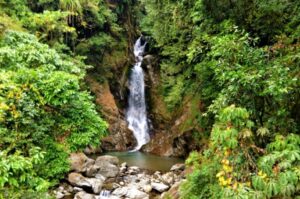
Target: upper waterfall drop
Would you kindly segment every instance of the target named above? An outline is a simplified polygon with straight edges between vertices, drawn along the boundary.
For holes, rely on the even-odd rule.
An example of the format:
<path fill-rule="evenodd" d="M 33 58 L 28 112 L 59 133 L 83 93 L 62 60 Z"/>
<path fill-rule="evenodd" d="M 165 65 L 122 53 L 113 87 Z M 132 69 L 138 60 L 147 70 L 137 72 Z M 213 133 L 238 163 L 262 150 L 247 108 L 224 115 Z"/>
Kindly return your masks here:
<path fill-rule="evenodd" d="M 145 97 L 145 92 L 144 75 L 142 67 L 141 67 L 143 59 L 143 54 L 146 46 L 146 42 L 142 43 L 142 36 L 136 42 L 134 46 L 134 53 L 136 61 L 135 65 L 132 69 L 129 81 L 129 89 L 128 108 L 126 114 L 126 119 L 128 123 L 128 128 L 133 131 L 133 133 L 137 141 L 137 145 L 133 151 L 139 150 L 142 146 L 150 141 L 148 121 L 147 120 L 146 104 Z"/>

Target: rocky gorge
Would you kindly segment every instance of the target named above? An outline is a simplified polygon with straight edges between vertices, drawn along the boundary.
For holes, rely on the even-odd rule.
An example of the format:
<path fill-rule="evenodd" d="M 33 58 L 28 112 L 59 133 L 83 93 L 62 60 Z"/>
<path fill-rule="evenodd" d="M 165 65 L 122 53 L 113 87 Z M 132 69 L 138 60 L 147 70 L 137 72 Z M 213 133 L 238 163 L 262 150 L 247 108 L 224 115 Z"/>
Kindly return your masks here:
<path fill-rule="evenodd" d="M 71 171 L 62 182 L 53 192 L 57 199 L 153 199 L 165 199 L 171 196 L 175 199 L 179 197 L 179 185 L 185 180 L 185 165 L 180 163 L 174 165 L 166 172 L 148 170 L 134 166 L 130 166 L 125 162 L 121 163 L 117 157 L 107 155 L 99 156 L 94 159 L 89 158 L 83 153 L 72 153 L 70 157 Z"/>

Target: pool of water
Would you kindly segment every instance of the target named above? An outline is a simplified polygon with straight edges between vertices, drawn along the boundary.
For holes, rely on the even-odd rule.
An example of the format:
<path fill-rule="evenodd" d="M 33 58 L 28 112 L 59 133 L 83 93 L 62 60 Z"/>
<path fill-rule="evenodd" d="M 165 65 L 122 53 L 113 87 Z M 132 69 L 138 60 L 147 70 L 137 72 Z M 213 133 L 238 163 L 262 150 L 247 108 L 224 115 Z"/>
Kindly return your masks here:
<path fill-rule="evenodd" d="M 126 162 L 129 166 L 137 166 L 141 168 L 153 171 L 163 171 L 161 172 L 169 171 L 172 166 L 177 163 L 184 163 L 184 160 L 179 158 L 163 157 L 150 154 L 144 153 L 138 151 L 136 152 L 110 152 L 102 154 L 100 155 L 110 155 L 118 157 L 120 161 L 120 163 Z"/>

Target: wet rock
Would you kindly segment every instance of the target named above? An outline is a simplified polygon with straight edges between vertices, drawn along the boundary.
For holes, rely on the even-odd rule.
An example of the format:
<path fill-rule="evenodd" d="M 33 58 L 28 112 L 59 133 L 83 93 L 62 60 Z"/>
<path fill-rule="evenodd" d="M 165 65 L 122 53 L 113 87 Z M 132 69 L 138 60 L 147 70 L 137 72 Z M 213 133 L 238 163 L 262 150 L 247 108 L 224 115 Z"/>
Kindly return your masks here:
<path fill-rule="evenodd" d="M 132 175 L 136 174 L 140 172 L 140 169 L 136 166 L 132 166 L 128 168 L 128 173 Z"/>
<path fill-rule="evenodd" d="M 128 190 L 127 187 L 121 187 L 116 189 L 115 189 L 112 194 L 115 196 L 120 197 L 122 197 L 126 195 Z"/>
<path fill-rule="evenodd" d="M 87 192 L 82 191 L 77 193 L 76 193 L 74 197 L 74 199 L 97 199 L 95 195 L 86 193 Z"/>
<path fill-rule="evenodd" d="M 123 187 L 119 188 L 114 191 L 113 191 L 112 195 L 120 198 L 125 197 L 131 199 L 148 199 L 149 197 L 149 195 L 144 192 L 140 191 L 137 187 L 131 186 L 130 187 L 126 186 L 128 187 Z"/>
<path fill-rule="evenodd" d="M 89 146 L 90 147 L 86 147 L 84 150 L 84 153 L 88 155 L 99 153 L 103 152 L 101 151 L 103 150 L 99 147 L 95 147 Z"/>
<path fill-rule="evenodd" d="M 136 188 L 132 187 L 134 188 L 130 188 L 127 193 L 126 196 L 131 199 L 149 199 L 149 195 L 141 191 Z"/>
<path fill-rule="evenodd" d="M 74 193 L 82 192 L 84 190 L 82 188 L 78 187 L 74 187 L 73 190 Z"/>
<path fill-rule="evenodd" d="M 157 183 L 153 182 L 152 184 L 151 182 L 152 189 L 156 190 L 157 191 L 162 193 L 163 192 L 167 191 L 169 188 L 169 186 L 162 183 Z"/>
<path fill-rule="evenodd" d="M 69 158 L 71 166 L 71 170 L 77 172 L 84 172 L 88 169 L 87 168 L 94 164 L 95 161 L 94 160 L 89 158 L 83 153 L 71 153 Z"/>
<path fill-rule="evenodd" d="M 175 181 L 175 175 L 174 177 L 175 174 L 171 172 L 169 172 L 163 175 L 162 176 L 161 178 L 163 182 L 169 185 L 172 185 Z"/>
<path fill-rule="evenodd" d="M 152 191 L 152 186 L 148 184 L 149 185 L 144 185 L 143 188 L 144 192 L 149 193 Z"/>
<path fill-rule="evenodd" d="M 111 156 L 101 156 L 97 158 L 94 165 L 93 165 L 87 169 L 86 174 L 88 177 L 92 177 L 97 175 L 98 173 L 106 178 L 113 178 L 117 176 L 119 174 L 119 170 L 118 166 L 117 166 L 119 162 L 118 158 Z"/>
<path fill-rule="evenodd" d="M 183 171 L 185 168 L 185 164 L 179 163 L 174 165 L 173 165 L 170 170 L 171 171 Z"/>
<path fill-rule="evenodd" d="M 68 176 L 68 181 L 69 181 L 71 185 L 79 187 L 87 187 L 92 188 L 92 189 L 95 194 L 99 194 L 101 191 L 103 184 L 103 180 L 94 178 L 87 178 L 78 173 L 70 173 Z"/>
<path fill-rule="evenodd" d="M 113 94 L 112 94 L 110 86 L 107 81 L 99 83 L 92 75 L 88 75 L 85 80 L 89 85 L 92 92 L 96 98 L 95 102 L 102 107 L 101 112 L 104 118 L 109 124 L 109 130 L 110 134 L 106 137 L 101 140 L 101 148 L 105 151 L 124 151 L 128 150 L 132 148 L 136 145 L 136 141 L 132 132 L 128 129 L 127 124 L 124 118 L 120 112 L 117 103 Z"/>
<path fill-rule="evenodd" d="M 116 157 L 108 155 L 103 155 L 105 156 L 101 156 L 97 157 L 96 162 L 95 160 L 95 164 L 99 164 L 103 162 L 107 162 L 117 166 L 119 163 L 119 159 Z"/>
<path fill-rule="evenodd" d="M 120 169 L 120 173 L 124 174 L 127 170 L 127 164 L 125 161 L 123 164 L 122 162 Z"/>
<path fill-rule="evenodd" d="M 61 199 L 65 196 L 62 192 L 58 191 L 54 191 L 55 197 L 57 199 Z"/>

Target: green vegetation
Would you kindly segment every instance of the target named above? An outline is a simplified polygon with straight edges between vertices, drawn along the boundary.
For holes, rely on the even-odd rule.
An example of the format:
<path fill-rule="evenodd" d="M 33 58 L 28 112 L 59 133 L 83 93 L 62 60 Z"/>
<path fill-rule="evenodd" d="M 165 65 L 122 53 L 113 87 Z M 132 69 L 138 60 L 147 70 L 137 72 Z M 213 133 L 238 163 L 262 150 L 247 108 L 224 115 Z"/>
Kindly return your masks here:
<path fill-rule="evenodd" d="M 162 0 L 119 1 L 91 0 L 0 0 L 0 198 L 50 198 L 46 191 L 57 184 L 69 170 L 68 156 L 70 152 L 81 150 L 90 145 L 98 146 L 101 138 L 106 135 L 107 125 L 96 112 L 96 108 L 83 80 L 87 73 L 95 72 L 98 80 L 110 80 L 110 85 L 118 85 L 115 74 L 124 72 L 112 67 L 110 62 L 127 64 L 128 51 L 136 33 L 136 25 L 140 26 L 141 32 L 148 37 L 151 45 L 149 50 L 159 58 L 161 84 L 159 89 L 170 111 L 180 110 L 188 100 L 192 103 L 193 114 L 187 120 L 188 125 L 198 125 L 202 132 L 193 132 L 201 150 L 192 152 L 186 162 L 193 170 L 181 188 L 181 195 L 183 199 L 216 198 L 300 198 L 300 1 L 296 0 Z M 197 106 L 201 103 L 201 109 Z"/>
<path fill-rule="evenodd" d="M 98 146 L 102 137 L 106 135 L 107 125 L 98 114 L 92 98 L 85 88 L 83 80 L 87 70 L 97 61 L 101 61 L 104 50 L 109 51 L 115 41 L 112 35 L 120 34 L 121 29 L 116 22 L 117 18 L 103 1 L 41 1 L 5 0 L 0 2 L 0 137 L 0 198 L 51 198 L 46 192 L 51 187 L 57 184 L 69 170 L 68 156 L 70 152 L 82 150 L 87 146 Z"/>
<path fill-rule="evenodd" d="M 209 140 L 209 144 L 200 146 L 201 150 L 191 154 L 187 162 L 194 169 L 181 189 L 182 198 L 295 198 L 300 197 L 300 138 L 299 134 L 300 126 L 300 80 L 299 76 L 300 66 L 300 5 L 299 1 L 268 0 L 238 1 L 201 0 L 191 1 L 184 0 L 168 1 L 142 0 L 146 10 L 141 26 L 144 32 L 152 37 L 161 61 L 161 76 L 163 80 L 163 94 L 170 110 L 183 106 L 183 100 L 188 99 L 198 99 L 203 103 L 205 108 L 198 111 L 196 118 L 199 126 L 203 128 L 205 132 L 198 132 L 197 139 Z"/>
<path fill-rule="evenodd" d="M 0 44 L 0 90 L 0 119 L 1 125 L 0 132 L 1 138 L 0 145 L 1 149 L 0 174 L 0 187 L 23 188 L 39 191 L 45 191 L 67 172 L 69 168 L 68 161 L 68 152 L 81 149 L 89 145 L 98 145 L 101 137 L 105 134 L 107 125 L 98 115 L 88 93 L 80 90 L 80 82 L 87 67 L 80 59 L 74 59 L 63 54 L 59 54 L 44 44 L 39 43 L 35 37 L 26 33 L 7 31 Z"/>

